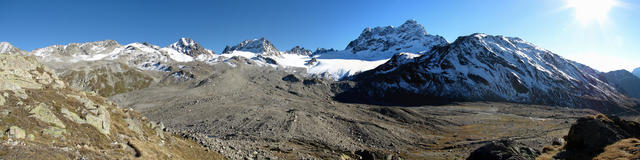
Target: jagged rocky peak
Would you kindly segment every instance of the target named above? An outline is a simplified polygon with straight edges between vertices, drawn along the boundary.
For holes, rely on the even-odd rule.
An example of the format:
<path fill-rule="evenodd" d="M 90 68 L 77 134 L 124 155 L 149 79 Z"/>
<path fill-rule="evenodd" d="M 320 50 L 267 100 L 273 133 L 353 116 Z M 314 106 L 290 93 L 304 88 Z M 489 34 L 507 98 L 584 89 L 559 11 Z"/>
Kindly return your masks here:
<path fill-rule="evenodd" d="M 288 54 L 307 55 L 308 56 L 313 54 L 314 53 L 310 50 L 303 48 L 305 47 L 296 46 L 294 47 L 288 51 L 284 52 Z"/>
<path fill-rule="evenodd" d="M 331 52 L 336 52 L 337 50 L 333 48 L 328 49 L 324 48 L 317 48 L 316 51 L 313 52 L 312 55 L 317 55 L 326 53 Z"/>
<path fill-rule="evenodd" d="M 190 38 L 184 38 L 185 37 L 182 38 L 176 42 L 167 47 L 172 48 L 182 53 L 193 57 L 197 57 L 198 55 L 207 54 L 215 54 L 213 51 L 205 49 L 201 45 Z"/>
<path fill-rule="evenodd" d="M 391 26 L 370 28 L 365 28 L 359 37 L 355 40 L 351 41 L 345 49 L 355 53 L 366 51 L 371 52 L 389 53 L 393 54 L 401 52 L 407 52 L 416 53 L 429 50 L 434 46 L 445 45 L 449 43 L 441 36 L 431 35 L 427 34 L 425 28 L 414 20 L 407 20 L 405 23 L 398 27 Z"/>
<path fill-rule="evenodd" d="M 25 52 L 20 49 L 15 47 L 11 44 L 8 42 L 0 42 L 0 54 L 10 54 L 21 53 Z"/>
<path fill-rule="evenodd" d="M 259 38 L 261 39 L 246 40 L 237 45 L 232 47 L 228 47 L 228 46 L 224 49 L 223 54 L 226 53 L 230 53 L 233 51 L 243 51 L 256 53 L 266 55 L 281 55 L 280 52 L 275 47 L 272 43 L 264 38 Z"/>

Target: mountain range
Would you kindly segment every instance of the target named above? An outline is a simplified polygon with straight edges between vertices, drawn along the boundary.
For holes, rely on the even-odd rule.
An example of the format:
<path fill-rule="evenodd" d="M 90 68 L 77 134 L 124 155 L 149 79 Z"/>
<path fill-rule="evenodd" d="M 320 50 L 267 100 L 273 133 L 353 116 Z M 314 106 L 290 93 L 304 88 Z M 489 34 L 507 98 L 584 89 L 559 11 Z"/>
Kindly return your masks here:
<path fill-rule="evenodd" d="M 18 49 L 5 42 L 0 43 L 0 53 L 11 53 L 32 55 L 61 73 L 67 73 L 69 81 L 80 80 L 78 86 L 84 82 L 99 79 L 94 73 L 82 72 L 85 76 L 65 70 L 71 64 L 91 62 L 116 63 L 123 66 L 104 71 L 110 74 L 126 72 L 137 77 L 125 82 L 143 87 L 148 83 L 161 81 L 150 77 L 154 74 L 165 74 L 184 79 L 193 79 L 193 75 L 181 69 L 195 63 L 211 64 L 224 63 L 234 66 L 229 60 L 235 57 L 245 58 L 247 64 L 252 64 L 299 71 L 310 77 L 321 77 L 336 80 L 348 80 L 357 82 L 357 86 L 350 92 L 345 92 L 347 99 L 384 99 L 384 103 L 395 101 L 418 104 L 426 104 L 438 101 L 476 101 L 480 100 L 499 101 L 591 108 L 606 112 L 623 112 L 637 104 L 623 95 L 629 91 L 621 91 L 604 78 L 600 72 L 585 65 L 569 60 L 520 38 L 488 35 L 479 33 L 461 37 L 450 43 L 440 36 L 427 34 L 425 28 L 414 20 L 409 20 L 397 27 L 392 26 L 367 28 L 343 50 L 327 49 L 320 48 L 313 51 L 297 46 L 287 51 L 280 51 L 269 41 L 265 38 L 246 40 L 234 46 L 227 46 L 221 54 L 215 53 L 189 38 L 181 38 L 176 42 L 165 47 L 144 43 L 134 43 L 122 45 L 112 40 L 51 46 L 27 52 Z M 114 91 L 125 76 L 109 76 L 118 78 L 107 80 Z M 88 71 L 106 67 L 97 65 L 96 67 L 82 69 Z M 138 68 L 131 71 L 128 66 Z M 105 95 L 117 94 L 121 92 L 113 92 Z M 410 101 L 404 100 L 408 97 L 413 97 Z M 80 86 L 85 89 L 94 87 Z"/>
<path fill-rule="evenodd" d="M 450 43 L 440 36 L 428 34 L 423 26 L 411 19 L 397 27 L 391 26 L 367 28 L 342 50 L 319 48 L 314 51 L 301 46 L 282 51 L 265 38 L 250 39 L 226 47 L 222 53 L 216 53 L 190 38 L 182 38 L 164 47 L 143 42 L 124 44 L 111 40 L 50 46 L 29 51 L 23 51 L 7 42 L 0 42 L 0 128 L 1 157 L 12 159 L 49 159 L 51 155 L 65 159 L 222 159 L 221 153 L 228 159 L 453 159 L 470 158 L 490 154 L 535 157 L 541 153 L 553 158 L 596 153 L 614 142 L 631 136 L 637 125 L 612 116 L 598 115 L 580 119 L 576 118 L 600 113 L 615 114 L 631 117 L 637 116 L 640 96 L 640 78 L 626 70 L 602 72 L 568 59 L 520 38 L 478 33 L 462 36 Z M 580 149 L 586 146 L 591 150 L 567 153 L 562 150 Z M 544 148 L 543 153 L 534 148 Z"/>

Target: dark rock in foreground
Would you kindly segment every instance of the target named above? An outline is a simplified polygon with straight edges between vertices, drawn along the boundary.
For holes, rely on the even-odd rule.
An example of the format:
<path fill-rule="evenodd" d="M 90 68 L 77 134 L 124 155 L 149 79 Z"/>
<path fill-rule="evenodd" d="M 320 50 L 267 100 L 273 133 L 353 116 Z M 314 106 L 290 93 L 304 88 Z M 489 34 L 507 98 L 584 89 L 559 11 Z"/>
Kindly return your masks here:
<path fill-rule="evenodd" d="M 582 155 L 593 157 L 603 152 L 605 147 L 624 139 L 636 137 L 640 137 L 640 124 L 636 122 L 624 120 L 616 116 L 609 117 L 601 115 L 590 117 L 586 117 L 578 119 L 577 123 L 572 126 L 566 138 L 567 141 L 566 150 L 572 152 L 579 153 Z"/>
<path fill-rule="evenodd" d="M 502 140 L 500 141 L 495 141 L 488 144 L 479 148 L 471 153 L 467 160 L 534 160 L 541 153 L 537 150 L 524 145 L 520 143 L 509 140 Z"/>

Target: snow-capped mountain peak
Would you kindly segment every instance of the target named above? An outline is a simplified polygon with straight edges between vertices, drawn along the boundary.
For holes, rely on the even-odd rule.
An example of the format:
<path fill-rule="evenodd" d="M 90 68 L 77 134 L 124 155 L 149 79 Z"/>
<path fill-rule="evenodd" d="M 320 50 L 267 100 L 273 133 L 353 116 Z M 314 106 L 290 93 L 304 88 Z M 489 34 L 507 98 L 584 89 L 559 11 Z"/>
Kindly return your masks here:
<path fill-rule="evenodd" d="M 425 28 L 414 20 L 409 20 L 398 27 L 388 26 L 384 27 L 366 28 L 356 40 L 351 41 L 345 49 L 355 54 L 363 54 L 359 52 L 366 52 L 378 54 L 387 54 L 390 58 L 394 53 L 405 52 L 417 53 L 430 50 L 434 46 L 445 45 L 449 43 L 442 37 L 427 34 Z"/>
<path fill-rule="evenodd" d="M 170 48 L 174 49 L 179 52 L 187 55 L 193 57 L 197 57 L 197 56 L 205 54 L 206 55 L 211 54 L 215 54 L 213 51 L 205 49 L 201 45 L 190 38 L 184 38 L 185 37 L 182 38 L 176 42 L 168 46 L 168 48 Z"/>
<path fill-rule="evenodd" d="M 264 38 L 250 40 L 246 40 L 237 45 L 236 45 L 232 47 L 228 47 L 228 46 L 224 49 L 223 54 L 231 53 L 233 51 L 239 51 L 250 52 L 265 55 L 281 55 L 280 53 L 271 42 L 267 40 L 263 37 Z"/>

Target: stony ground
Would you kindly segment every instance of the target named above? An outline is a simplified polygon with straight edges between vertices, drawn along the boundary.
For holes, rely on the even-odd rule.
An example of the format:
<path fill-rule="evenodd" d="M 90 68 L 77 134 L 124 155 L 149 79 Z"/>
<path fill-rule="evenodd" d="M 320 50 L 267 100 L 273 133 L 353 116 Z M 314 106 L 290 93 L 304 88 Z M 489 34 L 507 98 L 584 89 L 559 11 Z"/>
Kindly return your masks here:
<path fill-rule="evenodd" d="M 0 132 L 0 159 L 223 159 L 224 157 L 199 145 L 194 141 L 164 131 L 164 125 L 149 120 L 135 111 L 118 107 L 107 99 L 98 95 L 73 89 L 61 80 L 48 68 L 40 64 L 32 57 L 0 55 Z"/>
<path fill-rule="evenodd" d="M 112 96 L 111 99 L 121 106 L 134 108 L 155 121 L 163 122 L 168 128 L 193 138 L 232 159 L 344 159 L 362 157 L 369 157 L 399 159 L 464 159 L 474 149 L 493 140 L 509 138 L 537 148 L 550 145 L 552 140 L 566 135 L 571 124 L 579 117 L 596 113 L 589 110 L 580 110 L 555 107 L 503 103 L 458 103 L 439 106 L 420 106 L 414 107 L 392 106 L 383 106 L 343 103 L 332 100 L 332 96 L 354 84 L 347 82 L 333 82 L 320 79 L 311 79 L 268 67 L 259 67 L 239 64 L 233 68 L 223 64 L 211 66 L 208 72 L 184 71 L 195 75 L 193 79 L 178 79 L 149 88 Z"/>

